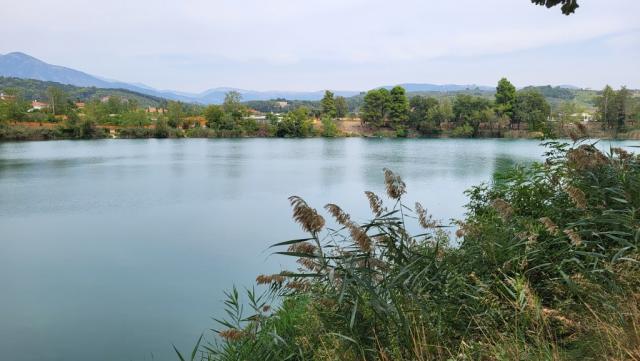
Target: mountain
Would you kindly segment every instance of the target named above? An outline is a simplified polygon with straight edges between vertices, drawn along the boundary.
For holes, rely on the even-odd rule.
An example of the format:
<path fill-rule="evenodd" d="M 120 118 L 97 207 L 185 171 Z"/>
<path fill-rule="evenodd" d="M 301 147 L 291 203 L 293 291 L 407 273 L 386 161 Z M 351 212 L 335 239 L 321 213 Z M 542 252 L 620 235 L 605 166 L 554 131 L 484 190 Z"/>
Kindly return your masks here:
<path fill-rule="evenodd" d="M 108 80 L 73 69 L 62 66 L 49 64 L 31 56 L 20 52 L 13 52 L 5 55 L 0 55 L 0 76 L 54 82 L 82 87 L 91 87 L 117 89 L 123 89 L 141 93 L 157 97 L 167 97 L 166 95 L 147 86 L 140 86 L 117 81 Z"/>
<path fill-rule="evenodd" d="M 319 100 L 324 96 L 324 91 L 297 92 L 289 91 L 258 91 L 223 87 L 210 89 L 200 93 L 192 93 L 169 90 L 158 90 L 143 84 L 135 83 L 128 83 L 102 78 L 63 66 L 53 65 L 21 52 L 15 52 L 0 56 L 0 76 L 55 82 L 82 87 L 90 87 L 116 89 L 123 89 L 155 97 L 192 103 L 211 104 L 221 104 L 227 92 L 232 90 L 240 93 L 244 101 L 259 100 L 268 100 L 280 98 L 291 100 Z M 409 92 L 453 92 L 471 90 L 494 91 L 495 87 L 482 86 L 473 84 L 462 85 L 452 84 L 439 85 L 431 84 L 406 83 L 401 85 Z M 360 91 L 333 91 L 336 96 L 349 97 L 360 94 Z M 392 86 L 384 86 L 384 87 L 391 90 Z"/>
<path fill-rule="evenodd" d="M 27 100 L 43 100 L 48 98 L 47 91 L 49 87 L 56 87 L 64 91 L 68 96 L 70 100 L 76 101 L 88 101 L 93 98 L 101 98 L 107 96 L 116 96 L 135 100 L 141 107 L 156 107 L 166 101 L 162 98 L 148 95 L 124 89 L 117 89 L 90 87 L 80 87 L 72 85 L 55 82 L 21 78 L 0 76 L 0 90 L 9 89 L 20 89 L 21 95 Z"/>
<path fill-rule="evenodd" d="M 32 79 L 44 81 L 50 81 L 79 86 L 87 86 L 106 87 L 110 83 L 100 79 L 79 71 L 65 67 L 48 64 L 40 60 L 23 53 L 17 52 L 4 55 L 0 55 L 0 76 Z"/>
<path fill-rule="evenodd" d="M 403 87 L 408 92 L 454 92 L 470 90 L 495 91 L 495 87 L 485 86 L 473 84 L 460 85 L 458 84 L 447 84 L 441 85 L 425 83 L 405 83 L 401 84 L 396 84 Z M 390 89 L 394 86 L 384 86 L 382 88 Z"/>
<path fill-rule="evenodd" d="M 92 75 L 67 67 L 49 64 L 36 58 L 21 52 L 15 52 L 0 56 L 0 76 L 54 82 L 82 87 L 91 87 L 117 89 L 124 89 L 152 96 L 187 102 L 208 104 L 213 103 L 222 103 L 227 92 L 233 90 L 242 94 L 244 100 L 267 100 L 279 98 L 284 98 L 292 100 L 318 100 L 322 98 L 324 91 L 303 92 L 275 91 L 257 91 L 223 87 L 210 89 L 200 93 L 191 93 L 168 90 L 158 90 L 143 84 L 136 83 L 134 84 L 111 80 Z M 358 94 L 358 91 L 336 91 L 335 94 L 347 97 Z"/>

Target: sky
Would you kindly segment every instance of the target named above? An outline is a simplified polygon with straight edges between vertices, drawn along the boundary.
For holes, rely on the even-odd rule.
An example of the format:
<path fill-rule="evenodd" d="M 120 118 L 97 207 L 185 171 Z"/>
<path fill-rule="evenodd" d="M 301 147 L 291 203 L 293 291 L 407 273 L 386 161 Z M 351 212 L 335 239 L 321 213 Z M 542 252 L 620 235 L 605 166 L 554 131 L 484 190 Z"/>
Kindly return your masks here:
<path fill-rule="evenodd" d="M 500 77 L 507 77 L 517 86 L 553 84 L 567 84 L 598 89 L 607 84 L 640 88 L 640 0 L 579 0 L 580 7 L 574 15 L 564 17 L 558 8 L 549 9 L 531 4 L 529 0 L 174 0 L 0 0 L 2 10 L 0 53 L 21 51 L 52 64 L 62 65 L 103 77 L 133 83 L 142 83 L 156 88 L 195 92 L 217 87 L 233 87 L 256 90 L 367 90 L 378 86 L 404 83 L 469 84 L 494 85 Z"/>

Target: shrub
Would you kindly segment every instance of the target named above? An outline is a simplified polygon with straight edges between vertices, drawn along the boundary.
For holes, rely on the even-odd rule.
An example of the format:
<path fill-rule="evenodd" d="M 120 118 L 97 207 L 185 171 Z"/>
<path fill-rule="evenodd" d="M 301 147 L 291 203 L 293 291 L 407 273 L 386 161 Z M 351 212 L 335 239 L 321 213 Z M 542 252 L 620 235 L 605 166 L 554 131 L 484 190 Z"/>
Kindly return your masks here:
<path fill-rule="evenodd" d="M 458 126 L 452 130 L 451 135 L 453 137 L 472 137 L 474 133 L 474 130 L 472 126 L 465 123 L 465 124 Z"/>
<path fill-rule="evenodd" d="M 294 219 L 309 236 L 279 243 L 273 247 L 287 247 L 276 254 L 297 258 L 298 270 L 258 276 L 257 283 L 268 285 L 270 290 L 261 296 L 248 292 L 251 315 L 243 315 L 237 290 L 230 293 L 226 302 L 228 319 L 219 320 L 221 343 L 203 350 L 211 360 L 328 360 L 439 360 L 466 359 L 529 360 L 638 359 L 640 355 L 640 313 L 637 306 L 640 299 L 639 255 L 640 227 L 640 157 L 615 148 L 605 155 L 592 144 L 579 143 L 572 147 L 558 143 L 548 143 L 547 162 L 514 168 L 497 175 L 493 183 L 470 188 L 466 219 L 454 223 L 458 229 L 453 236 L 418 203 L 410 208 L 403 202 L 406 186 L 399 176 L 385 169 L 387 200 L 365 191 L 374 219 L 357 224 L 349 214 L 333 203 L 324 207 L 339 227 L 326 229 L 324 217 L 299 197 L 290 197 Z M 408 221 L 415 221 L 423 230 L 417 235 L 410 235 Z M 271 302 L 282 304 L 273 312 L 267 304 Z"/>

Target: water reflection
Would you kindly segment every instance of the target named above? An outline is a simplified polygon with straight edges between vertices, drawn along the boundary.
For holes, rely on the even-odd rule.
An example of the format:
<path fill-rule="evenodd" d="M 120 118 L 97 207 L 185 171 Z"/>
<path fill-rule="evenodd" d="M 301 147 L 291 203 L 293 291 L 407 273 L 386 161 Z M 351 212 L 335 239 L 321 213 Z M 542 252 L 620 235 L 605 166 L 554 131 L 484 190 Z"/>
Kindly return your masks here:
<path fill-rule="evenodd" d="M 302 237 L 299 227 L 291 221 L 287 196 L 301 195 L 317 209 L 330 202 L 338 203 L 360 220 L 370 216 L 364 189 L 384 195 L 383 168 L 389 168 L 400 174 L 408 185 L 407 205 L 420 200 L 438 219 L 461 218 L 466 200 L 463 191 L 473 185 L 490 180 L 495 172 L 510 165 L 540 159 L 542 150 L 536 141 L 405 139 L 283 139 L 181 140 L 142 140 L 0 143 L 0 290 L 0 349 L 7 360 L 20 361 L 43 359 L 114 361 L 143 359 L 153 353 L 156 360 L 175 360 L 171 343 L 187 350 L 200 332 L 213 326 L 208 317 L 219 313 L 222 291 L 234 284 L 249 285 L 256 274 L 280 270 L 280 258 L 265 258 L 265 248 L 276 241 Z"/>

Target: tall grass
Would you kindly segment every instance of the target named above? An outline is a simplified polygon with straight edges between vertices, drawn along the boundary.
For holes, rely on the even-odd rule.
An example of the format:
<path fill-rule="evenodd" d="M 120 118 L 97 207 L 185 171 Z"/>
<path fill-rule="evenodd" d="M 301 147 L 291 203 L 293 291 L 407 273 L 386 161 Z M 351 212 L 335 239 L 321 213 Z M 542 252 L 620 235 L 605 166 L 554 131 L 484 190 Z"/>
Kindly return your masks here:
<path fill-rule="evenodd" d="M 247 313 L 236 289 L 228 294 L 226 319 L 219 320 L 218 336 L 201 349 L 204 360 L 596 360 L 640 360 L 640 256 L 637 251 L 640 238 L 640 157 L 616 148 L 605 154 L 591 144 L 579 141 L 571 145 L 554 142 L 547 144 L 546 161 L 526 167 L 518 166 L 499 175 L 492 184 L 479 185 L 466 192 L 470 198 L 465 219 L 457 222 L 454 230 L 439 224 L 420 204 L 410 205 L 403 202 L 407 187 L 399 176 L 385 169 L 386 199 L 366 191 L 373 219 L 360 225 L 336 204 L 328 204 L 324 208 L 340 227 L 327 228 L 324 216 L 299 197 L 290 197 L 294 219 L 309 237 L 274 244 L 278 255 L 296 258 L 299 268 L 288 272 L 259 276 L 256 283 L 268 285 L 269 291 L 259 296 L 253 290 L 247 291 Z M 415 222 L 423 229 L 419 234 L 408 234 L 409 222 Z"/>

